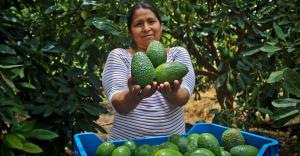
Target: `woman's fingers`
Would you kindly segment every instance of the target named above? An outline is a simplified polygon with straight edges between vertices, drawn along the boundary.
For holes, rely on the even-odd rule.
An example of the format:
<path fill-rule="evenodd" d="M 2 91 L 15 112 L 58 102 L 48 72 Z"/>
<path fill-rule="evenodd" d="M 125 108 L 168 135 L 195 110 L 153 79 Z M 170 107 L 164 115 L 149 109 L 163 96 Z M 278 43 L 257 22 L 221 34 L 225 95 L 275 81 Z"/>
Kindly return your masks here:
<path fill-rule="evenodd" d="M 176 92 L 177 92 L 180 87 L 180 81 L 178 80 L 174 80 L 173 85 L 173 91 Z"/>

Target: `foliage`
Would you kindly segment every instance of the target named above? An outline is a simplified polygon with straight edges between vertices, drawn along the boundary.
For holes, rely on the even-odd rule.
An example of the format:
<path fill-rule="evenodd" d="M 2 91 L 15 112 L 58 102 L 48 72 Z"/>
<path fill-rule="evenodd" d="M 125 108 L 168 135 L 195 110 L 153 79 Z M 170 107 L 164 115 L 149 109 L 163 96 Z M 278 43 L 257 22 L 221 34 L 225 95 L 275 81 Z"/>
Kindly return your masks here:
<path fill-rule="evenodd" d="M 45 155 L 56 155 L 63 152 L 66 144 L 71 140 L 74 133 L 85 131 L 105 131 L 94 122 L 101 113 L 105 113 L 107 110 L 99 105 L 102 98 L 100 73 L 108 50 L 115 46 L 104 41 L 110 40 L 114 42 L 114 38 L 118 38 L 116 45 L 122 36 L 111 20 L 101 17 L 102 9 L 108 6 L 99 4 L 98 8 L 89 8 L 89 4 L 77 1 L 71 2 L 67 1 L 47 2 L 18 2 L 12 1 L 1 5 L 1 23 L 0 27 L 1 35 L 0 53 L 1 57 L 0 63 L 1 83 L 1 142 L 6 144 L 12 149 L 22 149 L 20 139 L 27 139 L 27 135 L 39 127 L 45 129 L 51 130 L 59 135 L 59 139 L 56 139 L 51 142 L 35 141 L 43 149 Z M 25 123 L 32 120 L 37 124 L 29 124 L 32 128 L 25 132 L 14 131 L 13 128 L 20 129 L 20 120 L 16 119 L 17 115 L 25 119 Z M 30 143 L 29 140 L 23 140 L 24 146 L 23 152 L 31 152 L 25 148 L 26 143 Z M 36 152 L 40 152 L 41 148 L 28 145 Z M 11 146 L 4 141 L 12 139 L 15 146 Z M 85 9 L 88 9 L 92 15 L 88 15 Z"/>

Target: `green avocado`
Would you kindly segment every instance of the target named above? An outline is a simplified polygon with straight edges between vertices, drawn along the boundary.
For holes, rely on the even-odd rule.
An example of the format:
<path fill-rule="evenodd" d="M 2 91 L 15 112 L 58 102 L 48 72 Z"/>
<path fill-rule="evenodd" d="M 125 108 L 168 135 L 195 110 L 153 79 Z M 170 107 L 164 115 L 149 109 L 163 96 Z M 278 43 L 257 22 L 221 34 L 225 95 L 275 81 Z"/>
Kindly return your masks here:
<path fill-rule="evenodd" d="M 251 145 L 240 145 L 236 146 L 230 149 L 230 154 L 233 156 L 256 156 L 258 153 L 258 149 L 255 147 Z"/>
<path fill-rule="evenodd" d="M 149 84 L 150 84 L 154 81 L 155 75 L 155 69 L 152 64 L 150 60 L 144 52 L 137 52 L 133 55 L 131 63 L 131 73 L 133 81 L 134 82 L 142 87 L 142 88 Z"/>
<path fill-rule="evenodd" d="M 215 155 L 211 150 L 204 148 L 199 148 L 194 151 L 186 155 L 189 156 L 215 156 Z"/>
<path fill-rule="evenodd" d="M 224 146 L 225 150 L 229 150 L 228 151 L 233 147 L 239 145 L 246 144 L 245 140 L 243 136 L 240 131 L 240 130 L 234 128 L 230 128 L 226 130 L 222 133 L 222 138 L 221 138 L 223 146 Z"/>
<path fill-rule="evenodd" d="M 202 148 L 206 148 L 213 152 L 215 155 L 216 156 L 221 156 L 221 149 L 217 138 L 213 135 L 209 133 L 204 133 L 200 134 L 200 135 L 198 139 L 198 147 Z"/>
<path fill-rule="evenodd" d="M 188 69 L 186 65 L 180 62 L 168 62 L 160 65 L 155 69 L 156 77 L 156 81 L 159 83 L 168 82 L 171 84 L 172 84 L 174 80 L 180 80 L 188 73 Z"/>
<path fill-rule="evenodd" d="M 163 44 L 160 42 L 155 40 L 151 42 L 150 41 L 150 45 L 149 43 L 146 53 L 146 54 L 151 61 L 153 65 L 155 68 L 160 65 L 166 62 L 167 58 L 167 53 L 165 52 Z"/>

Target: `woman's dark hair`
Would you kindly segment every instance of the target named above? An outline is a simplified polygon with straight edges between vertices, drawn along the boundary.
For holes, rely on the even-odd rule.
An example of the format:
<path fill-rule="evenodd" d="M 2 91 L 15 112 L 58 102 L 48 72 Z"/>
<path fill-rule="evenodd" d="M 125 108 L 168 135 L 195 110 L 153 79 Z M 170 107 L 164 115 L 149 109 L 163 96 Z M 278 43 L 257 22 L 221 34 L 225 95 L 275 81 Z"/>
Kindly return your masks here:
<path fill-rule="evenodd" d="M 127 17 L 127 27 L 129 32 L 131 33 L 131 29 L 130 29 L 132 24 L 133 16 L 136 10 L 141 9 L 139 8 L 147 9 L 151 10 L 155 15 L 158 19 L 161 24 L 161 20 L 159 10 L 152 5 L 152 4 L 142 1 L 141 1 L 137 3 L 129 10 L 129 13 Z"/>

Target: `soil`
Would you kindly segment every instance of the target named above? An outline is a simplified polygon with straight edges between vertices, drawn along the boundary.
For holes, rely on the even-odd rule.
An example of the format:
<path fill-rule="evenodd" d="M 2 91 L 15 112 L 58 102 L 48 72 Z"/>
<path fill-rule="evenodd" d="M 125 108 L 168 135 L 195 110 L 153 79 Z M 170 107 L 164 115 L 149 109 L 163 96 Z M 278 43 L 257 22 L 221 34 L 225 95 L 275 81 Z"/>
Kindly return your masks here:
<path fill-rule="evenodd" d="M 184 112 L 185 122 L 189 124 L 195 124 L 197 121 L 204 120 L 211 123 L 214 116 L 211 114 L 209 114 L 209 111 L 214 108 L 215 109 L 220 109 L 220 106 L 216 99 L 216 94 L 214 88 L 207 91 L 200 93 L 200 100 L 195 100 L 194 94 L 189 101 L 184 107 Z M 280 148 L 279 146 L 280 155 L 287 156 L 300 156 L 300 147 L 297 143 L 297 136 L 289 136 L 290 132 L 288 131 L 269 130 L 253 127 L 250 132 L 260 135 L 268 137 L 273 138 L 279 141 Z M 107 106 L 109 113 L 100 115 L 97 123 L 101 126 L 108 132 L 112 126 L 113 119 L 114 113 L 111 108 Z M 99 137 L 100 137 L 104 140 L 108 139 L 107 138 L 107 134 L 98 132 Z"/>

